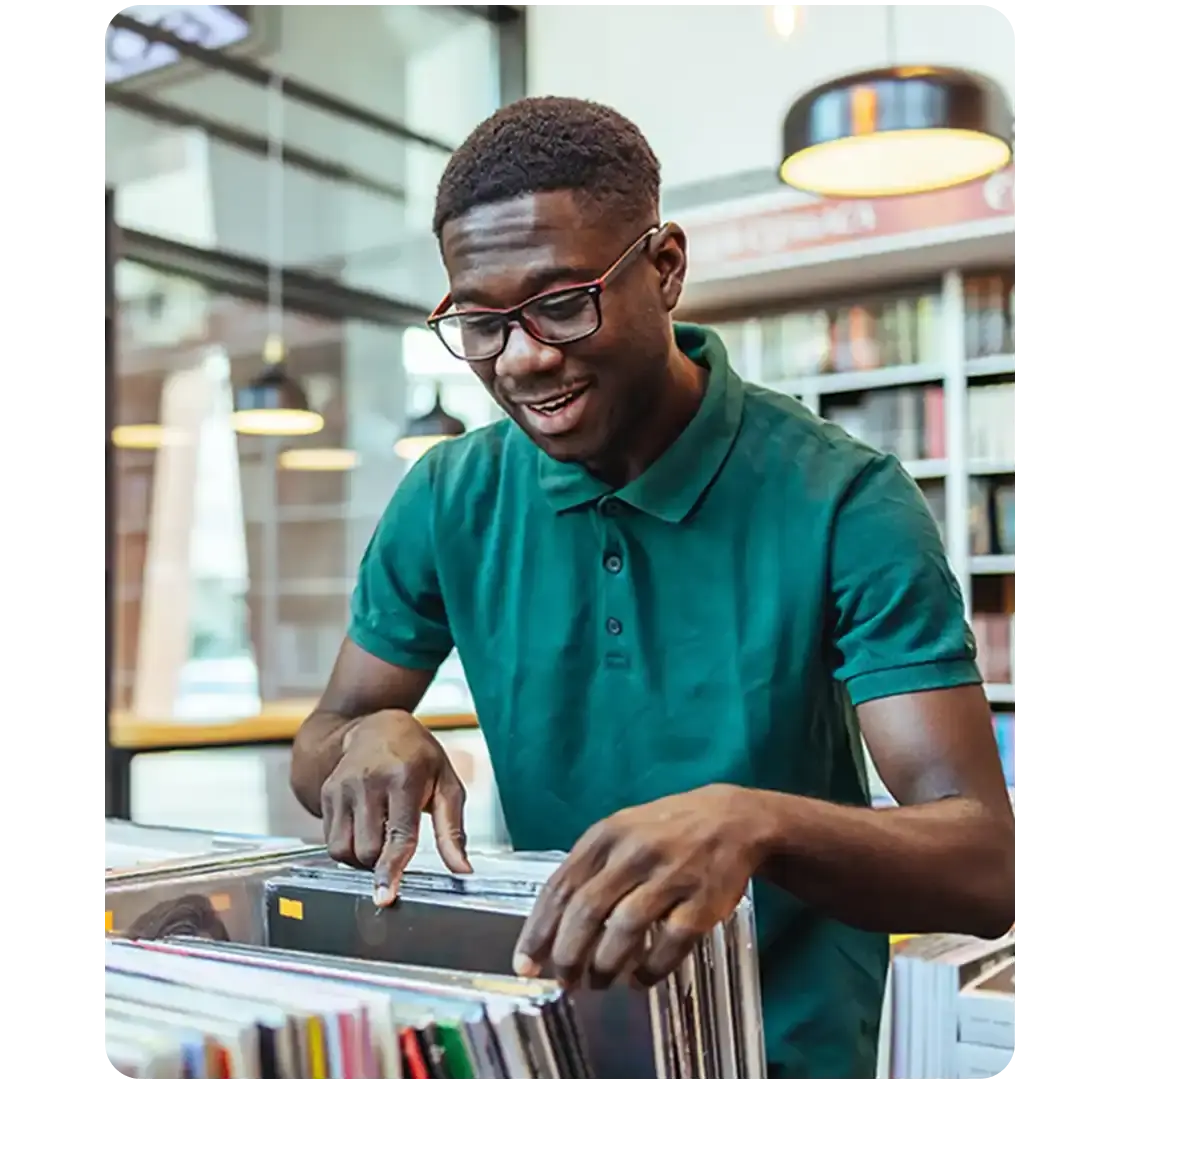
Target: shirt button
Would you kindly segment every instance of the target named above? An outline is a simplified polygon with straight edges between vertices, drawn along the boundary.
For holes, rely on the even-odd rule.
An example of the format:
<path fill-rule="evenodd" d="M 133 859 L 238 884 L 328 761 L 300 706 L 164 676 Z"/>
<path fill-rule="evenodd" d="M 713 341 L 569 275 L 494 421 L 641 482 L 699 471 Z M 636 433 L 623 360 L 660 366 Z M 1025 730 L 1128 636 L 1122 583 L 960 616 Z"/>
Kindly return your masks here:
<path fill-rule="evenodd" d="M 612 498 L 608 498 L 603 503 L 601 509 L 602 516 L 613 517 L 618 515 L 620 511 L 620 502 Z"/>
<path fill-rule="evenodd" d="M 614 617 L 610 617 L 606 622 L 606 626 L 608 633 L 614 636 L 618 636 L 622 633 L 623 629 L 621 622 Z"/>
<path fill-rule="evenodd" d="M 604 561 L 604 565 L 607 571 L 613 574 L 617 574 L 622 571 L 623 566 L 623 562 L 620 556 L 612 553 L 607 555 Z"/>

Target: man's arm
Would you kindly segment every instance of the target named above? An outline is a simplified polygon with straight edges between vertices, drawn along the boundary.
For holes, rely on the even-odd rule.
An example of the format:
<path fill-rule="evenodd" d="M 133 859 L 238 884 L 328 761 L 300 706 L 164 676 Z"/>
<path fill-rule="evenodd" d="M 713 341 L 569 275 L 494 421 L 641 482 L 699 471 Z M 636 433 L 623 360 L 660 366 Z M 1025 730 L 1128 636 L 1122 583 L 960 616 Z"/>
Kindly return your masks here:
<path fill-rule="evenodd" d="M 857 927 L 901 933 L 940 931 L 999 936 L 1013 923 L 1014 822 L 959 586 L 950 569 L 938 529 L 918 488 L 891 457 L 872 460 L 848 490 L 834 518 L 830 550 L 830 632 L 833 672 L 854 704 L 864 738 L 883 782 L 900 804 L 896 809 L 870 810 L 790 797 L 760 794 L 757 804 L 768 823 L 758 850 L 761 872 L 807 902 Z"/>
<path fill-rule="evenodd" d="M 989 708 L 981 686 L 975 685 L 889 697 L 861 705 L 857 714 L 880 778 L 900 804 L 897 808 L 867 810 L 773 793 L 755 792 L 749 817 L 759 819 L 758 872 L 805 902 L 855 927 L 895 933 L 960 932 L 987 938 L 1002 936 L 1014 922 L 1014 821 L 993 735 Z"/>
<path fill-rule="evenodd" d="M 859 714 L 869 747 L 883 780 L 902 805 L 884 810 L 838 805 L 790 794 L 717 784 L 620 812 L 589 831 L 546 885 L 519 938 L 515 970 L 532 977 L 548 960 L 564 982 L 574 983 L 588 967 L 592 980 L 609 981 L 639 956 L 638 979 L 649 984 L 673 971 L 699 937 L 731 912 L 752 876 L 762 876 L 818 910 L 856 927 L 890 933 L 955 932 L 997 939 L 1014 921 L 1014 825 L 982 687 L 971 685 L 895 696 L 861 705 Z M 649 931 L 652 943 L 645 954 L 640 948 Z"/>
<path fill-rule="evenodd" d="M 437 572 L 434 530 L 434 482 L 439 455 L 433 451 L 416 462 L 396 489 L 362 559 L 352 600 L 349 630 L 317 708 L 299 730 L 292 750 L 291 785 L 297 798 L 314 816 L 322 816 L 321 790 L 338 767 L 360 723 L 372 720 L 386 736 L 402 735 L 408 722 L 397 718 L 413 714 L 440 665 L 453 646 Z M 339 786 L 340 806 L 352 811 L 354 790 Z M 348 777 L 362 778 L 362 763 Z"/>
<path fill-rule="evenodd" d="M 387 663 L 368 653 L 346 638 L 340 650 L 327 686 L 314 711 L 299 729 L 294 741 L 290 776 L 293 792 L 302 805 L 317 818 L 322 816 L 321 787 L 340 762 L 349 732 L 361 719 L 383 711 L 414 712 L 434 676 L 434 670 L 414 670 Z"/>

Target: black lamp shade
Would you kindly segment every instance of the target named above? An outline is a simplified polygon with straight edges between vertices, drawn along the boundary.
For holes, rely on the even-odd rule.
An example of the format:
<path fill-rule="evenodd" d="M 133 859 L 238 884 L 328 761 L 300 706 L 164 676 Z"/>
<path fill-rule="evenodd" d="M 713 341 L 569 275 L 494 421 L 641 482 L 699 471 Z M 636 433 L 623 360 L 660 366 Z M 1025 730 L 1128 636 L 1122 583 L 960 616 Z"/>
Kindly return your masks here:
<path fill-rule="evenodd" d="M 308 403 L 302 388 L 286 371 L 282 363 L 267 365 L 257 377 L 237 391 L 236 410 L 308 410 Z"/>
<path fill-rule="evenodd" d="M 435 403 L 429 412 L 410 421 L 405 432 L 406 437 L 430 437 L 449 438 L 463 435 L 466 429 L 462 421 L 446 412 L 442 405 L 440 398 L 436 395 Z"/>
<path fill-rule="evenodd" d="M 430 411 L 413 419 L 407 424 L 404 434 L 398 439 L 395 449 L 400 456 L 411 461 L 415 460 L 436 443 L 463 435 L 466 429 L 462 421 L 446 412 L 442 405 L 440 393 L 436 391 L 435 401 Z"/>
<path fill-rule="evenodd" d="M 982 178 L 1006 166 L 1012 160 L 1013 114 L 1003 91 L 992 80 L 963 70 L 913 65 L 865 72 L 820 85 L 793 103 L 783 122 L 780 176 L 785 183 L 804 191 L 830 197 L 879 197 L 917 193 L 947 188 Z"/>

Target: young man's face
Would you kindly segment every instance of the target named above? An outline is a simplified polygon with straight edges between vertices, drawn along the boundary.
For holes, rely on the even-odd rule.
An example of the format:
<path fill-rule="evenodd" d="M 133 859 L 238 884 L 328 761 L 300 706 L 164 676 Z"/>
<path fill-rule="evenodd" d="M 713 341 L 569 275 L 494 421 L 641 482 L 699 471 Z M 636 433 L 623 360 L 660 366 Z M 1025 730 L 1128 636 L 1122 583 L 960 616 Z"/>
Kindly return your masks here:
<path fill-rule="evenodd" d="M 478 208 L 446 224 L 441 237 L 443 258 L 450 280 L 454 312 L 513 308 L 539 295 L 598 280 L 627 255 L 603 285 L 595 303 L 584 295 L 557 295 L 534 304 L 527 313 L 528 327 L 512 324 L 499 355 L 471 361 L 472 369 L 507 413 L 543 451 L 558 460 L 591 464 L 614 460 L 650 411 L 664 382 L 672 338 L 670 314 L 680 295 L 685 264 L 684 238 L 675 226 L 645 234 L 644 227 L 585 212 L 575 195 L 564 191 L 530 195 Z M 503 331 L 498 319 L 476 320 L 468 331 L 468 343 L 493 342 Z M 558 338 L 594 331 L 571 342 L 546 343 L 538 333 Z"/>

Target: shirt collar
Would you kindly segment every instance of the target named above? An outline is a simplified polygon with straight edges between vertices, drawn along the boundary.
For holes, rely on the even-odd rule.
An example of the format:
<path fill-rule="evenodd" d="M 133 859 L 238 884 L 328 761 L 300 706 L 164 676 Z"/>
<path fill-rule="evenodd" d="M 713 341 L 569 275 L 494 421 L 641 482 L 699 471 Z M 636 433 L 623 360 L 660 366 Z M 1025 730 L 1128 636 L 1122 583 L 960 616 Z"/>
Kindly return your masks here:
<path fill-rule="evenodd" d="M 676 323 L 673 330 L 678 347 L 693 360 L 710 371 L 700 408 L 677 439 L 644 473 L 616 492 L 577 464 L 560 463 L 537 449 L 539 484 L 556 511 L 564 512 L 593 502 L 609 494 L 625 504 L 670 523 L 679 523 L 692 511 L 718 473 L 728 455 L 740 426 L 743 396 L 739 376 L 731 369 L 722 340 L 713 332 L 697 326 Z"/>

